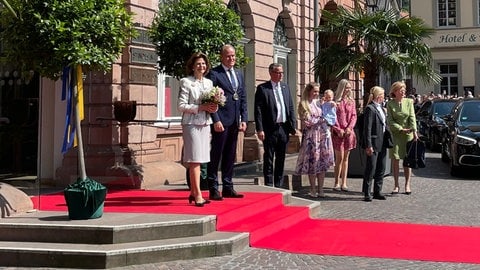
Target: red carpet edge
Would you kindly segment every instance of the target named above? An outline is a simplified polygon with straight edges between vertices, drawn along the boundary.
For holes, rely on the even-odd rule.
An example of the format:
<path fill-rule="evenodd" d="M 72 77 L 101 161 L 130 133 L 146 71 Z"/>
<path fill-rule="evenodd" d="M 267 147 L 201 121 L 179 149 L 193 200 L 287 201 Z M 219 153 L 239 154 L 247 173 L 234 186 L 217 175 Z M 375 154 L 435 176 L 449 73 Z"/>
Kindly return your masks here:
<path fill-rule="evenodd" d="M 244 199 L 225 199 L 219 202 L 215 200 L 207 206 L 200 208 L 187 204 L 188 191 L 142 190 L 129 190 L 125 191 L 108 191 L 103 212 L 161 213 L 217 215 L 217 231 L 250 232 L 250 246 L 294 253 L 326 255 L 353 256 L 398 259 L 480 264 L 480 227 L 470 227 L 363 221 L 319 219 L 309 218 L 309 207 L 284 206 L 282 193 L 245 192 Z M 43 211 L 67 211 L 65 200 L 61 193 L 31 198 L 36 208 Z"/>

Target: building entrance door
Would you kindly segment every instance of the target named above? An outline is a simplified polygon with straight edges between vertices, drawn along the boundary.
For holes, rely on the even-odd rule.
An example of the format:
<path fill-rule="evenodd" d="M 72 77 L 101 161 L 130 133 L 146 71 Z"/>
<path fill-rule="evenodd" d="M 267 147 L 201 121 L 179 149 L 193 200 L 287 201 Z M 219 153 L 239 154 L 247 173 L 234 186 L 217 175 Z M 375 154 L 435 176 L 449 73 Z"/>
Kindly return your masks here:
<path fill-rule="evenodd" d="M 27 74 L 21 74 L 20 72 L 0 63 L 0 180 L 5 179 L 28 175 L 37 176 L 38 131 L 39 107 L 39 78 L 38 74 L 31 72 Z"/>

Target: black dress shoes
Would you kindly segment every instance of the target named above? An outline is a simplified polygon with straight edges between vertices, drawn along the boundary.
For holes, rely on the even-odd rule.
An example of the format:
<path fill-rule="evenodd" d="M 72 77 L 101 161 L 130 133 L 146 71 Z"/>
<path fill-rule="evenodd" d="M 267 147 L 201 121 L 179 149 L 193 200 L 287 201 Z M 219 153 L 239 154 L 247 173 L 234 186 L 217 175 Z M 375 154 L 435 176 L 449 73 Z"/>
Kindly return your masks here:
<path fill-rule="evenodd" d="M 242 194 L 240 194 L 236 192 L 236 191 L 232 189 L 233 190 L 224 191 L 222 192 L 222 196 L 226 198 L 242 198 L 245 196 Z"/>
<path fill-rule="evenodd" d="M 217 190 L 213 190 L 215 191 L 210 191 L 209 195 L 209 199 L 212 200 L 219 201 L 223 200 L 223 198 Z"/>
<path fill-rule="evenodd" d="M 377 194 L 373 196 L 373 199 L 382 200 L 386 200 L 386 197 L 384 195 L 380 194 Z"/>
<path fill-rule="evenodd" d="M 364 200 L 366 202 L 371 202 L 372 200 L 372 198 L 368 196 L 369 197 L 364 197 L 363 201 Z"/>

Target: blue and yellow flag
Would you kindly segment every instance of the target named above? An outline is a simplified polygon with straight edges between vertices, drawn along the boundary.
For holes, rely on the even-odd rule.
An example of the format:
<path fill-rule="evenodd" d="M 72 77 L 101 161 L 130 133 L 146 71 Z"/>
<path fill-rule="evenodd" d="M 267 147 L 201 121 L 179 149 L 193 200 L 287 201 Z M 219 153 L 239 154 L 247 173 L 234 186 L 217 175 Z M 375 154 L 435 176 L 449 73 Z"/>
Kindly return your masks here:
<path fill-rule="evenodd" d="M 64 135 L 62 149 L 62 153 L 66 152 L 71 148 L 77 146 L 77 139 L 76 132 L 77 128 L 75 122 L 75 111 L 74 106 L 78 106 L 77 110 L 79 114 L 80 120 L 84 120 L 84 106 L 83 89 L 82 70 L 81 65 L 78 65 L 75 70 L 70 67 L 64 67 L 62 77 L 62 101 L 66 99 L 67 107 L 66 114 Z M 77 96 L 75 96 L 75 85 L 77 89 Z M 74 74 L 75 71 L 75 77 Z"/>

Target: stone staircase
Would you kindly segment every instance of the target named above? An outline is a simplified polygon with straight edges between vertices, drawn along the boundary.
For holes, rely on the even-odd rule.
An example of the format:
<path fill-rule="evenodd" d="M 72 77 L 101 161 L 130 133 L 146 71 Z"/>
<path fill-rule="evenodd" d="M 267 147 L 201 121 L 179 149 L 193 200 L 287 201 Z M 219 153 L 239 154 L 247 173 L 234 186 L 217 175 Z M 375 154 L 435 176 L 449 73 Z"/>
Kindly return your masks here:
<path fill-rule="evenodd" d="M 258 220 L 272 218 L 271 225 L 279 228 L 290 225 L 301 217 L 317 217 L 320 211 L 320 201 L 314 201 L 292 196 L 295 192 L 292 187 L 304 185 L 305 179 L 287 176 L 288 190 L 262 186 L 260 177 L 253 180 L 253 175 L 243 179 L 236 179 L 238 192 L 273 192 L 282 194 L 281 202 L 259 201 L 245 207 L 251 207 L 250 217 L 244 217 L 243 222 L 234 216 L 228 216 L 226 224 L 220 225 L 222 231 L 217 231 L 219 225 L 215 215 L 190 215 L 127 213 L 117 213 L 105 212 L 101 218 L 84 220 L 69 220 L 67 212 L 36 211 L 14 215 L 6 218 L 0 218 L 0 267 L 44 267 L 90 269 L 103 269 L 178 260 L 185 260 L 217 256 L 234 255 L 248 248 L 252 242 L 258 240 L 258 235 L 264 229 L 255 227 L 254 220 Z M 256 230 L 250 234 L 243 232 L 247 221 Z M 248 174 L 249 168 L 242 168 L 244 174 Z"/>
<path fill-rule="evenodd" d="M 105 213 L 101 219 L 79 220 L 69 220 L 65 212 L 33 212 L 0 219 L 0 266 L 31 267 L 49 267 L 95 269 L 109 268 L 160 262 L 165 261 L 229 255 L 233 255 L 249 246 L 248 233 L 242 233 L 220 232 L 215 230 L 216 222 L 215 216 L 182 215 L 160 214 L 133 214 Z"/>
<path fill-rule="evenodd" d="M 245 233 L 234 219 L 228 218 L 232 223 L 222 231 L 217 231 L 218 224 L 215 215 L 187 215 L 131 213 L 116 213 L 106 212 L 100 219 L 70 220 L 67 212 L 37 211 L 12 216 L 0 219 L 0 266 L 21 267 L 45 267 L 95 269 L 102 269 L 177 260 L 185 260 L 217 256 L 234 255 L 250 246 L 250 241 L 255 240 L 256 234 Z M 276 217 L 271 226 L 286 226 L 299 215 L 298 211 L 292 212 L 292 207 L 300 210 L 303 216 L 316 217 L 320 210 L 320 202 L 308 200 L 292 196 L 292 191 L 252 185 L 239 187 L 241 192 L 281 192 L 283 204 L 290 209 L 277 214 L 270 213 Z M 252 204 L 251 216 L 262 215 L 266 219 L 265 213 L 282 206 L 271 206 L 273 209 L 262 209 L 258 205 L 271 205 L 271 201 L 262 201 Z"/>

